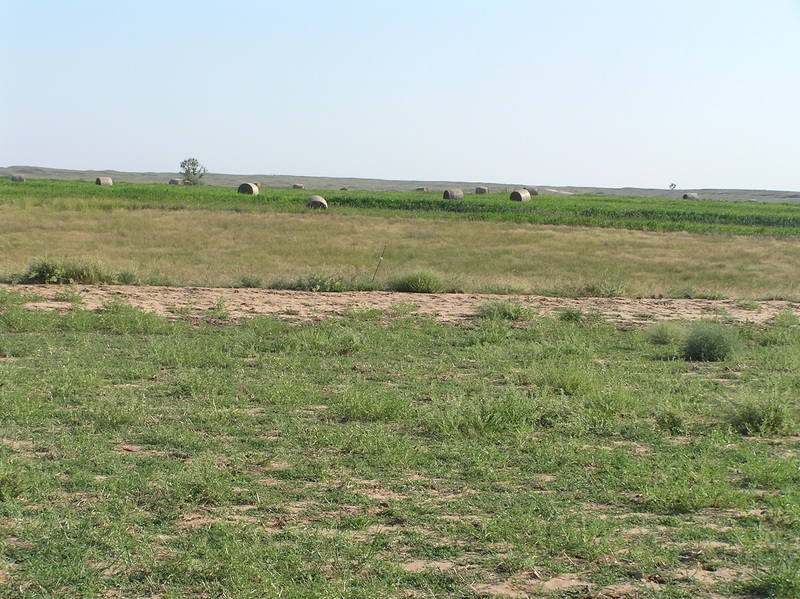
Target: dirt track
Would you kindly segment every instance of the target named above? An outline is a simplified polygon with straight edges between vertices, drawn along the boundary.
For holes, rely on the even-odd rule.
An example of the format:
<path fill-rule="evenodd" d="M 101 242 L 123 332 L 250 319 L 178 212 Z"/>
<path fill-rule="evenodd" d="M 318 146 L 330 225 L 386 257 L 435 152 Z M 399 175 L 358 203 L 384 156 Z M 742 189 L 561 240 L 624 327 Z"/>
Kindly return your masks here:
<path fill-rule="evenodd" d="M 344 316 L 356 310 L 379 309 L 390 313 L 399 311 L 436 316 L 442 322 L 463 323 L 476 319 L 480 304 L 489 299 L 508 298 L 536 309 L 543 315 L 552 315 L 565 308 L 577 308 L 585 312 L 594 311 L 620 326 L 644 325 L 659 320 L 722 318 L 742 322 L 765 323 L 781 311 L 789 309 L 800 310 L 800 304 L 783 301 L 759 301 L 758 307 L 741 305 L 731 300 L 599 298 L 568 299 L 537 296 L 513 296 L 466 294 L 418 294 L 383 292 L 322 293 L 258 289 L 153 287 L 143 286 L 118 286 L 0 285 L 0 289 L 18 292 L 32 300 L 25 305 L 35 309 L 64 311 L 70 308 L 70 300 L 79 297 L 84 308 L 95 311 L 114 298 L 126 301 L 132 305 L 171 318 L 217 319 L 222 311 L 230 321 L 260 315 L 300 320 L 314 320 L 336 316 Z"/>

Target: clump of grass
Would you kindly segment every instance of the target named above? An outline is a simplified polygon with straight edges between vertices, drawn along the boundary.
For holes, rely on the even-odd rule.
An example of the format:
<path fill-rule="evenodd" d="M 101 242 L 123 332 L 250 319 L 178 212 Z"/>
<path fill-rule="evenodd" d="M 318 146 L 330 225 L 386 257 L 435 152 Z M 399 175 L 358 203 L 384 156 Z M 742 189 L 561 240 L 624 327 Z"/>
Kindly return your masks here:
<path fill-rule="evenodd" d="M 442 277 L 436 273 L 428 270 L 421 270 L 407 273 L 399 276 L 389 281 L 388 288 L 393 291 L 415 293 L 443 293 L 447 290 L 447 285 Z"/>
<path fill-rule="evenodd" d="M 733 329 L 709 323 L 701 323 L 693 326 L 688 335 L 682 349 L 682 357 L 688 361 L 701 361 L 705 362 L 724 361 L 733 355 L 739 347 L 740 343 L 737 332 Z"/>
<path fill-rule="evenodd" d="M 507 299 L 486 300 L 479 306 L 478 311 L 482 318 L 493 320 L 528 321 L 532 319 L 536 313 L 531 307 Z"/>
<path fill-rule="evenodd" d="M 750 436 L 779 434 L 791 419 L 786 404 L 774 398 L 763 399 L 750 397 L 730 405 L 727 414 L 727 421 L 732 430 L 740 434 Z"/>
<path fill-rule="evenodd" d="M 578 296 L 599 297 L 621 297 L 626 295 L 629 291 L 629 284 L 626 278 L 616 273 L 605 273 L 602 277 L 583 286 L 583 288 L 578 290 Z"/>
<path fill-rule="evenodd" d="M 269 287 L 273 289 L 319 292 L 340 292 L 380 290 L 380 285 L 354 275 L 349 276 L 333 273 L 317 272 L 303 275 L 293 279 L 284 279 L 271 282 Z"/>
<path fill-rule="evenodd" d="M 64 259 L 38 258 L 31 263 L 21 278 L 20 282 L 38 284 L 131 284 L 135 282 L 136 275 L 131 271 L 114 272 L 99 261 L 83 259 Z"/>
<path fill-rule="evenodd" d="M 243 275 L 234 282 L 232 286 L 235 288 L 260 288 L 262 285 L 262 281 L 259 277 L 252 275 Z"/>
<path fill-rule="evenodd" d="M 684 327 L 679 324 L 671 322 L 661 322 L 645 330 L 645 337 L 651 344 L 658 345 L 671 345 L 679 343 L 686 337 L 686 331 Z"/>

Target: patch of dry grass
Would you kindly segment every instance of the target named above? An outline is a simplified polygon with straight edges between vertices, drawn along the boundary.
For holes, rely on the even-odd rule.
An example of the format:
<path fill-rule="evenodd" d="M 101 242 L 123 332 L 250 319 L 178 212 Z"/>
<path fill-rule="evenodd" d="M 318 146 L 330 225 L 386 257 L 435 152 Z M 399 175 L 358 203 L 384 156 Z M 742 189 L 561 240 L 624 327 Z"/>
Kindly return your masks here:
<path fill-rule="evenodd" d="M 228 286 L 245 275 L 265 282 L 299 276 L 313 272 L 372 273 L 385 246 L 386 252 L 377 278 L 384 281 L 403 272 L 426 269 L 463 282 L 465 291 L 507 291 L 528 293 L 577 294 L 599 289 L 635 296 L 668 295 L 718 295 L 755 298 L 800 297 L 796 275 L 800 268 L 800 246 L 794 241 L 774 238 L 531 225 L 526 224 L 324 214 L 244 213 L 213 211 L 162 211 L 158 210 L 62 211 L 45 208 L 25 209 L 5 208 L 0 230 L 0 273 L 22 272 L 37 256 L 98 258 L 118 269 L 136 270 L 144 280 L 182 285 Z"/>

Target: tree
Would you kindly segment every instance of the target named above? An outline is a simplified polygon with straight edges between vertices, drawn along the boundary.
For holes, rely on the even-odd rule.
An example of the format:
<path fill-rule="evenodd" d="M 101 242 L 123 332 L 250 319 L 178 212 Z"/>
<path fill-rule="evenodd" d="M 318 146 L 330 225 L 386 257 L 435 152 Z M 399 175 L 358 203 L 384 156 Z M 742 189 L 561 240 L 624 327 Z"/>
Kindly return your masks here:
<path fill-rule="evenodd" d="M 196 158 L 190 158 L 181 162 L 180 166 L 181 170 L 181 174 L 186 181 L 193 185 L 203 185 L 202 177 L 208 172 L 206 168 L 200 164 Z"/>

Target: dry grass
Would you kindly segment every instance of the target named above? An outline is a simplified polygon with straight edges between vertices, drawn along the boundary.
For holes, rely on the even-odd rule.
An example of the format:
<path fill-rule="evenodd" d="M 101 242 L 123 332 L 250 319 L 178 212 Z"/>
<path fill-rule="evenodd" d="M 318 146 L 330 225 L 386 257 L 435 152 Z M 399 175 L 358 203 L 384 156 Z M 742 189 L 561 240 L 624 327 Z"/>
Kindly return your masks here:
<path fill-rule="evenodd" d="M 503 290 L 514 292 L 575 292 L 609 282 L 628 295 L 710 294 L 758 298 L 800 296 L 796 275 L 800 268 L 800 246 L 795 241 L 769 238 L 547 226 L 507 223 L 391 218 L 329 214 L 245 214 L 215 211 L 59 211 L 42 208 L 20 210 L 6 206 L 0 226 L 0 273 L 23 272 L 34 258 L 42 256 L 98 258 L 118 269 L 137 270 L 143 279 L 168 281 L 175 284 L 226 285 L 246 275 L 268 281 L 320 270 L 372 272 L 384 247 L 386 251 L 379 275 L 385 280 L 405 271 L 428 269 L 463 282 L 466 291 Z"/>

